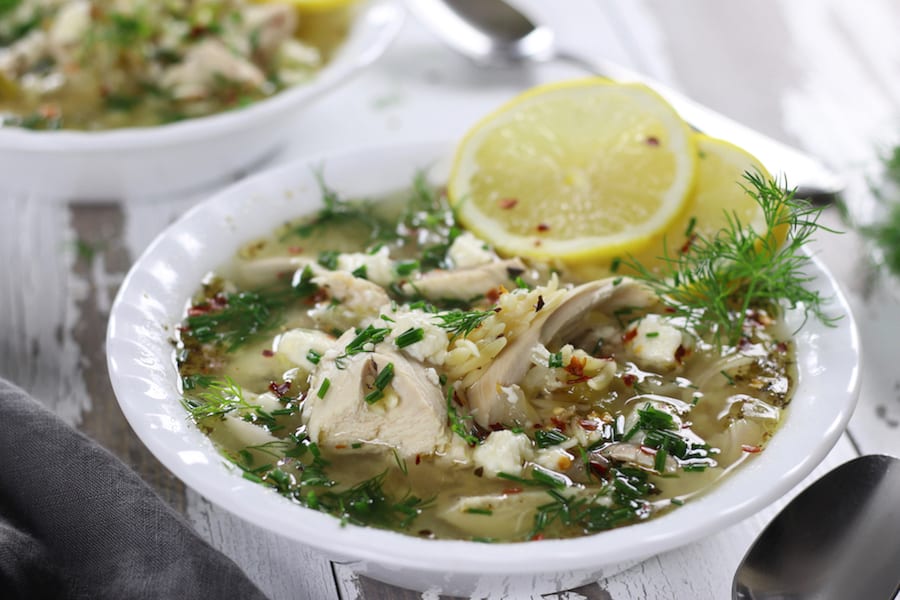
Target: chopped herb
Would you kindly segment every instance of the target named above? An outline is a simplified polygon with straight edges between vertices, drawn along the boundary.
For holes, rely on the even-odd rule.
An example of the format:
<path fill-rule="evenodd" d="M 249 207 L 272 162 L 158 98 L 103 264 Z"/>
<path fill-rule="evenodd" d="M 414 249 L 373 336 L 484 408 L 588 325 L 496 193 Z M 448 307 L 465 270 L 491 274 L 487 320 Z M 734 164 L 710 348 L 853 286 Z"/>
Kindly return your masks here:
<path fill-rule="evenodd" d="M 321 353 L 311 348 L 306 354 L 306 358 L 311 364 L 318 365 L 322 357 Z"/>
<path fill-rule="evenodd" d="M 690 217 L 688 225 L 684 233 L 684 237 L 689 238 L 691 237 L 694 231 L 697 221 L 696 217 Z"/>
<path fill-rule="evenodd" d="M 435 315 L 439 322 L 439 326 L 447 330 L 451 335 L 451 340 L 461 336 L 465 338 L 481 325 L 486 319 L 494 313 L 490 310 L 485 311 L 475 310 L 468 311 L 458 310 L 453 310 Z"/>
<path fill-rule="evenodd" d="M 471 416 L 460 416 L 453 402 L 454 398 L 454 388 L 450 386 L 447 396 L 447 405 L 448 419 L 450 423 L 451 430 L 458 435 L 470 446 L 475 446 L 480 442 L 479 438 L 472 432 L 471 427 L 466 425 L 465 420 L 471 420 Z"/>
<path fill-rule="evenodd" d="M 342 357 L 353 355 L 366 351 L 366 346 L 369 344 L 375 345 L 383 341 L 390 332 L 389 328 L 376 328 L 370 324 L 366 328 L 359 332 L 355 338 L 349 342 Z"/>
<path fill-rule="evenodd" d="M 317 392 L 317 398 L 323 399 L 327 393 L 331 383 L 329 378 L 324 378 L 322 382 L 320 387 Z"/>
<path fill-rule="evenodd" d="M 610 270 L 612 273 L 616 273 L 619 269 L 621 267 L 622 261 L 621 257 L 615 257 L 611 262 L 610 266 Z"/>
<path fill-rule="evenodd" d="M 733 377 L 725 371 L 721 370 L 720 372 L 723 376 L 728 382 L 729 385 L 734 386 L 736 383 L 734 377 Z"/>
<path fill-rule="evenodd" d="M 802 249 L 819 230 L 834 232 L 817 222 L 822 209 L 795 198 L 794 191 L 786 192 L 778 182 L 764 179 L 760 174 L 747 172 L 744 190 L 760 205 L 766 224 L 759 232 L 743 223 L 736 213 L 726 213 L 726 226 L 711 237 L 692 231 L 692 244 L 689 251 L 673 255 L 666 250 L 663 258 L 668 276 L 661 277 L 632 258 L 625 261 L 641 280 L 656 292 L 673 315 L 684 319 L 687 325 L 702 335 L 711 334 L 716 343 L 736 343 L 741 335 L 747 311 L 752 308 L 780 309 L 801 307 L 806 317 L 813 316 L 829 326 L 836 320 L 824 314 L 823 305 L 826 301 L 818 291 L 808 289 L 807 285 L 813 278 L 809 271 L 812 258 Z M 781 234 L 787 231 L 786 243 L 781 243 Z"/>
<path fill-rule="evenodd" d="M 209 375 L 195 374 L 182 376 L 182 386 L 185 391 L 190 391 L 199 388 L 208 388 L 216 381 L 215 377 Z"/>
<path fill-rule="evenodd" d="M 280 286 L 276 288 L 223 294 L 194 307 L 185 320 L 184 337 L 191 338 L 202 344 L 209 343 L 224 346 L 226 352 L 231 352 L 250 340 L 277 327 L 281 322 L 280 310 L 294 301 L 310 297 L 319 290 L 318 286 L 311 281 L 313 273 L 307 266 L 290 286 Z"/>
<path fill-rule="evenodd" d="M 659 336 L 660 335 L 659 332 L 649 332 L 645 334 L 645 337 L 650 338 L 655 338 Z"/>
<path fill-rule="evenodd" d="M 535 441 L 539 448 L 546 448 L 563 443 L 569 438 L 557 429 L 540 429 L 535 432 Z"/>
<path fill-rule="evenodd" d="M 418 328 L 410 328 L 395 338 L 395 343 L 398 348 L 404 348 L 421 341 L 424 339 L 424 329 L 420 327 Z"/>
<path fill-rule="evenodd" d="M 493 511 L 489 509 L 471 507 L 464 510 L 464 512 L 471 514 L 475 514 L 489 516 L 493 516 Z"/>
<path fill-rule="evenodd" d="M 553 368 L 563 368 L 563 361 L 562 352 L 554 352 L 556 353 L 551 353 L 548 359 L 548 367 Z"/>
<path fill-rule="evenodd" d="M 382 398 L 385 390 L 392 380 L 394 376 L 394 363 L 388 363 L 377 375 L 373 383 L 373 391 L 367 394 L 364 399 L 369 404 L 373 404 Z"/>
<path fill-rule="evenodd" d="M 527 290 L 531 290 L 531 286 L 520 276 L 516 276 L 514 280 L 515 285 L 516 284 L 517 288 Z"/>
<path fill-rule="evenodd" d="M 400 261 L 395 267 L 395 272 L 400 276 L 407 276 L 419 269 L 420 265 L 419 261 L 415 260 Z"/>
<path fill-rule="evenodd" d="M 331 250 L 321 251 L 318 257 L 318 263 L 329 270 L 334 270 L 338 268 L 338 259 L 340 255 L 340 252 Z"/>
<path fill-rule="evenodd" d="M 362 279 L 367 279 L 367 265 L 363 264 L 357 268 L 352 271 L 351 273 L 354 277 Z"/>

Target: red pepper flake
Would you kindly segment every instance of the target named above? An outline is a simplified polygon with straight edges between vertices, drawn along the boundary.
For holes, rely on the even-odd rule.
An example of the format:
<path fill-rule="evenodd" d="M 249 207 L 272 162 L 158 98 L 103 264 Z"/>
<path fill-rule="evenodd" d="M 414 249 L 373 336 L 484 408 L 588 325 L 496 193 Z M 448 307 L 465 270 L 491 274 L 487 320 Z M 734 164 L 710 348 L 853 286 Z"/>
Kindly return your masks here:
<path fill-rule="evenodd" d="M 646 139 L 646 144 L 650 146 L 656 147 L 659 146 L 660 142 L 658 138 L 654 136 L 651 136 Z"/>
<path fill-rule="evenodd" d="M 335 449 L 346 449 L 348 445 L 344 444 L 336 444 L 335 447 Z"/>
<path fill-rule="evenodd" d="M 291 381 L 285 381 L 279 385 L 275 381 L 271 381 L 268 388 L 273 393 L 280 398 L 284 397 L 289 393 L 291 385 Z"/>
<path fill-rule="evenodd" d="M 788 346 L 787 342 L 781 341 L 783 342 L 779 342 L 776 346 L 777 351 L 781 353 L 786 353 L 788 350 Z"/>
<path fill-rule="evenodd" d="M 321 287 L 306 299 L 306 304 L 316 304 L 324 301 L 329 298 L 328 291 Z"/>
<path fill-rule="evenodd" d="M 693 244 L 697 238 L 697 234 L 692 233 L 681 247 L 679 250 L 680 254 L 687 254 L 691 248 Z"/>
<path fill-rule="evenodd" d="M 657 449 L 651 448 L 653 447 L 646 446 L 642 444 L 639 448 L 641 452 L 647 455 L 654 456 L 657 454 Z"/>
<path fill-rule="evenodd" d="M 587 357 L 581 357 L 573 356 L 568 364 L 563 368 L 566 372 L 573 376 L 571 379 L 567 380 L 567 384 L 572 385 L 586 381 L 591 378 L 584 374 L 584 368 L 586 365 Z"/>
<path fill-rule="evenodd" d="M 499 423 L 493 423 L 489 424 L 489 428 L 493 431 L 501 431 L 505 429 L 505 428 L 502 423 L 497 422 Z"/>
<path fill-rule="evenodd" d="M 585 419 L 578 422 L 581 428 L 587 431 L 596 431 L 599 426 L 595 421 Z"/>
<path fill-rule="evenodd" d="M 462 407 L 463 405 L 462 401 L 461 401 L 459 396 L 455 389 L 454 388 L 453 395 L 453 402 L 458 406 Z"/>
<path fill-rule="evenodd" d="M 608 464 L 592 460 L 589 463 L 589 467 L 592 472 L 599 477 L 603 478 L 608 474 L 609 468 Z"/>
<path fill-rule="evenodd" d="M 537 231 L 541 232 L 545 232 L 550 230 L 550 226 L 544 223 L 539 223 L 537 226 Z"/>
<path fill-rule="evenodd" d="M 746 351 L 752 344 L 750 339 L 742 336 L 738 343 L 738 349 L 742 351 Z"/>
<path fill-rule="evenodd" d="M 675 352 L 674 358 L 679 364 L 683 363 L 683 359 L 690 353 L 683 345 L 679 345 Z"/>
<path fill-rule="evenodd" d="M 741 446 L 741 447 L 744 452 L 752 454 L 759 453 L 763 450 L 761 447 L 754 445 L 749 445 L 745 444 Z"/>
<path fill-rule="evenodd" d="M 634 385 L 638 380 L 637 376 L 633 374 L 629 373 L 622 376 L 622 380 L 625 385 L 630 387 Z"/>
<path fill-rule="evenodd" d="M 263 357 L 272 357 L 276 354 L 270 349 L 263 349 L 261 353 Z"/>
<path fill-rule="evenodd" d="M 540 533 L 539 533 L 532 536 L 531 541 L 539 541 L 544 539 L 544 535 Z"/>
<path fill-rule="evenodd" d="M 485 293 L 485 298 L 492 303 L 496 303 L 499 299 L 501 292 L 499 288 L 492 288 Z"/>
<path fill-rule="evenodd" d="M 421 456 L 418 454 L 416 454 L 415 459 L 415 464 L 418 465 L 421 463 Z"/>
<path fill-rule="evenodd" d="M 501 209 L 508 210 L 513 208 L 518 204 L 518 199 L 514 198 L 503 198 L 498 201 L 498 204 Z"/>
<path fill-rule="evenodd" d="M 303 253 L 303 248 L 298 246 L 290 246 L 286 249 L 289 254 L 296 255 Z"/>
<path fill-rule="evenodd" d="M 510 487 L 502 490 L 502 494 L 509 495 L 521 493 L 524 490 L 520 487 Z"/>
<path fill-rule="evenodd" d="M 670 306 L 669 306 L 664 309 L 664 311 L 667 313 L 672 314 L 677 312 L 675 308 Z"/>
<path fill-rule="evenodd" d="M 632 340 L 637 336 L 637 328 L 632 328 L 624 333 L 622 336 L 622 342 L 627 343 Z"/>
<path fill-rule="evenodd" d="M 560 432 L 565 432 L 567 428 L 567 424 L 563 421 L 557 417 L 554 416 L 549 419 Z"/>
<path fill-rule="evenodd" d="M 228 300 L 226 296 L 221 293 L 217 293 L 210 301 L 210 303 L 213 308 L 219 310 L 225 308 L 228 304 Z"/>
<path fill-rule="evenodd" d="M 539 312 L 545 305 L 545 302 L 542 296 L 543 295 L 539 295 L 536 303 L 534 307 L 535 308 L 535 312 Z"/>
<path fill-rule="evenodd" d="M 203 303 L 190 307 L 188 310 L 188 317 L 203 315 L 209 313 L 213 308 L 207 303 Z"/>
<path fill-rule="evenodd" d="M 482 477 L 484 472 L 484 468 L 480 466 L 473 471 L 474 475 L 478 477 Z"/>

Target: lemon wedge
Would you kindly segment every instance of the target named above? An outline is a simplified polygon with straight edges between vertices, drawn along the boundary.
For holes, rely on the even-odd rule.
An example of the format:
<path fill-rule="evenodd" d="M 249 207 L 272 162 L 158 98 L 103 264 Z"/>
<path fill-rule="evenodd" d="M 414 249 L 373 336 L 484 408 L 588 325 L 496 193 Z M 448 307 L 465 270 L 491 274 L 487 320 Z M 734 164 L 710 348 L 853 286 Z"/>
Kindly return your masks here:
<path fill-rule="evenodd" d="M 578 262 L 607 258 L 641 248 L 680 215 L 692 189 L 696 158 L 694 135 L 674 110 L 657 94 L 642 84 L 617 84 L 605 79 L 595 78 L 540 86 L 518 96 L 476 124 L 459 144 L 448 184 L 448 196 L 462 223 L 502 252 L 513 255 Z"/>
<path fill-rule="evenodd" d="M 664 271 L 665 262 L 661 257 L 666 253 L 673 258 L 689 250 L 695 235 L 711 238 L 727 225 L 729 216 L 736 217 L 742 225 L 748 226 L 762 237 L 767 233 L 766 218 L 758 202 L 744 188 L 750 184 L 743 175 L 748 172 L 760 174 L 767 181 L 772 177 L 757 159 L 742 149 L 728 142 L 696 133 L 697 169 L 694 189 L 679 216 L 661 233 L 656 235 L 643 249 L 631 253 L 635 259 L 650 270 L 660 273 Z M 777 247 L 782 244 L 787 234 L 787 225 L 774 232 Z M 609 263 L 597 266 L 601 271 L 609 268 Z"/>

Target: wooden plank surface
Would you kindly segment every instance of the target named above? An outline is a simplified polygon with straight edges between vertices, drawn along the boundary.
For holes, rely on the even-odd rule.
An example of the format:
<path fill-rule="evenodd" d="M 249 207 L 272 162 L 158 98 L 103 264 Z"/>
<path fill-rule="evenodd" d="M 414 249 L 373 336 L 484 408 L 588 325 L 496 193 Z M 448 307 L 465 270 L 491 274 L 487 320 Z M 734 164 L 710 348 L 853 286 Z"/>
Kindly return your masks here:
<path fill-rule="evenodd" d="M 900 27 L 900 6 L 890 0 L 870 0 L 865 9 L 839 0 L 759 0 L 753 3 L 720 3 L 697 0 L 570 0 L 562 11 L 557 3 L 517 1 L 558 31 L 563 44 L 634 67 L 759 130 L 817 154 L 849 175 L 848 203 L 864 202 L 867 196 L 864 166 L 874 160 L 877 144 L 896 139 L 900 101 L 900 42 L 894 32 Z M 308 549 L 252 527 L 203 500 L 170 475 L 131 434 L 112 396 L 106 373 L 103 339 L 110 301 L 128 266 L 159 231 L 206 194 L 96 206 L 69 206 L 66 201 L 0 193 L 0 374 L 17 382 L 129 463 L 172 505 L 184 512 L 200 533 L 240 564 L 271 598 L 423 598 L 359 577 Z M 574 67 L 555 63 L 507 71 L 481 71 L 439 45 L 433 37 L 410 20 L 397 43 L 377 66 L 297 117 L 291 138 L 276 160 L 386 142 L 457 138 L 480 116 L 515 93 L 536 83 L 581 75 Z M 865 249 L 853 234 L 821 241 L 817 250 L 845 285 L 860 322 L 866 356 L 862 397 L 849 431 L 816 474 L 863 451 L 900 454 L 900 381 L 895 365 L 900 307 L 879 279 L 865 276 Z M 758 515 L 705 540 L 655 558 L 605 581 L 554 597 L 625 600 L 641 598 L 719 598 L 727 596 L 732 572 L 752 539 L 784 500 Z"/>

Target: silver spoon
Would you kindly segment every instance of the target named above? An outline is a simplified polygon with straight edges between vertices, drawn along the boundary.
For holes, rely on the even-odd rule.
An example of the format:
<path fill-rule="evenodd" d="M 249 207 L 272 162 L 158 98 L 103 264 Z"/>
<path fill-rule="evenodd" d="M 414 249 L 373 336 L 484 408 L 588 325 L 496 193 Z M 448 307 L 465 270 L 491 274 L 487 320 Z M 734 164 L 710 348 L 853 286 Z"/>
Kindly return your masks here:
<path fill-rule="evenodd" d="M 844 600 L 848 599 L 889 600 L 895 597 L 900 585 L 900 460 L 882 455 L 867 455 L 852 460 L 831 471 L 797 496 L 771 522 L 754 543 L 738 568 L 733 581 L 733 599 L 738 600 L 785 600 L 789 599 Z"/>
<path fill-rule="evenodd" d="M 449 46 L 482 66 L 511 66 L 531 61 L 564 60 L 575 64 L 589 72 L 620 81 L 635 81 L 647 84 L 667 99 L 686 121 L 696 129 L 712 136 L 728 140 L 746 149 L 760 159 L 772 173 L 783 174 L 791 187 L 797 187 L 797 196 L 822 201 L 831 200 L 845 188 L 843 180 L 820 162 L 812 157 L 723 116 L 658 83 L 622 67 L 600 59 L 589 58 L 562 50 L 556 44 L 554 32 L 545 26 L 537 24 L 503 0 L 406 0 L 415 16 Z"/>

